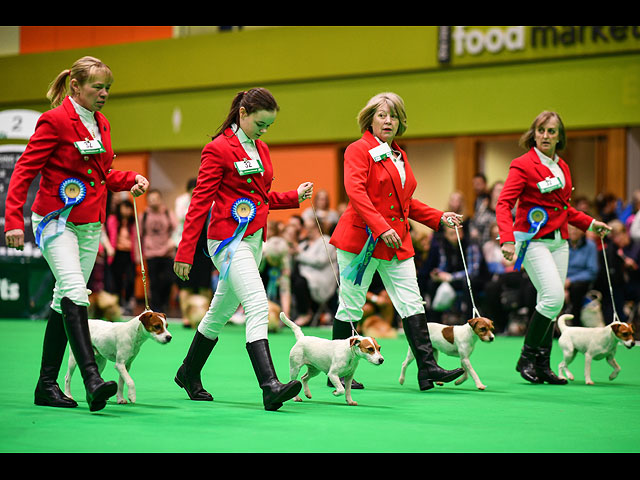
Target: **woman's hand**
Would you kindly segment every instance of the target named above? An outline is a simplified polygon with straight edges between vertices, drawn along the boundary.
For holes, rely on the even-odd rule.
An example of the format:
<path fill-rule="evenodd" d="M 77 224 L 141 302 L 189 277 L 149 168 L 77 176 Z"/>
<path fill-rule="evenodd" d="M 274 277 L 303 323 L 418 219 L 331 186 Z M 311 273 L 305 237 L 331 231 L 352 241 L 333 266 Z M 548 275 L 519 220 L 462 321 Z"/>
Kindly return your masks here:
<path fill-rule="evenodd" d="M 461 220 L 462 222 L 463 215 L 457 214 L 454 212 L 444 212 L 441 219 L 444 224 L 450 228 L 462 227 Z"/>
<path fill-rule="evenodd" d="M 390 248 L 400 248 L 402 241 L 400 237 L 394 229 L 391 229 L 380 235 L 380 239 Z"/>
<path fill-rule="evenodd" d="M 595 219 L 592 226 L 592 230 L 601 237 L 603 237 L 607 235 L 612 230 L 610 226 L 607 224 L 603 222 L 596 220 Z"/>
<path fill-rule="evenodd" d="M 13 229 L 6 232 L 5 236 L 5 240 L 7 247 L 12 248 L 19 250 L 24 250 L 24 231 L 19 229 Z"/>
<path fill-rule="evenodd" d="M 131 188 L 131 192 L 134 197 L 138 197 L 145 193 L 149 186 L 148 180 L 143 176 L 138 174 L 135 178 L 136 184 Z"/>
<path fill-rule="evenodd" d="M 508 261 L 512 261 L 515 253 L 515 244 L 510 242 L 506 242 L 501 246 L 501 250 L 504 258 Z"/>
<path fill-rule="evenodd" d="M 306 199 L 307 199 L 311 198 L 313 191 L 313 183 L 309 182 L 305 182 L 300 185 L 297 190 L 298 195 L 299 203 L 301 203 Z"/>
<path fill-rule="evenodd" d="M 178 262 L 174 262 L 174 272 L 180 279 L 184 281 L 189 280 L 189 274 L 192 267 L 192 265 L 186 263 Z"/>

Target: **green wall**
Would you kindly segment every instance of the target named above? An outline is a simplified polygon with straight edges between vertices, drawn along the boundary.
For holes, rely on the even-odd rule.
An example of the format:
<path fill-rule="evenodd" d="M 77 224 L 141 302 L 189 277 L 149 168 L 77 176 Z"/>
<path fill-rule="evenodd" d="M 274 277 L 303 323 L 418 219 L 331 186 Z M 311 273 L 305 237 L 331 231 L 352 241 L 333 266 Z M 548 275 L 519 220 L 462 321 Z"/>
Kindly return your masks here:
<path fill-rule="evenodd" d="M 640 125 L 640 52 L 635 52 L 512 63 L 486 63 L 478 66 L 444 67 L 437 64 L 437 27 L 287 27 L 243 31 L 88 49 L 0 58 L 0 109 L 31 108 L 42 111 L 49 107 L 44 97 L 49 81 L 81 55 L 90 54 L 102 59 L 113 68 L 115 80 L 105 112 L 112 124 L 115 150 L 119 152 L 200 148 L 223 120 L 235 92 L 254 86 L 264 86 L 273 91 L 282 109 L 267 138 L 270 144 L 347 142 L 360 134 L 354 117 L 369 98 L 380 91 L 395 91 L 405 99 L 409 121 L 408 137 L 430 137 L 524 131 L 541 109 L 559 110 L 568 128 L 596 128 Z M 182 119 L 176 129 L 175 118 Z"/>

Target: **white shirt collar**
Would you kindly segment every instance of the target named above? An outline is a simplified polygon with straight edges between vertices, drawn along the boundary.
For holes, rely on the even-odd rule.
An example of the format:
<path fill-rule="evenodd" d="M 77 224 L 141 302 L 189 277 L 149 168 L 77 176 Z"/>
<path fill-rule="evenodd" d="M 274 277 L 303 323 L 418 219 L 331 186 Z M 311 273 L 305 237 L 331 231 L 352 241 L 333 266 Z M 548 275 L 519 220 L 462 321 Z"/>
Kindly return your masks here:
<path fill-rule="evenodd" d="M 543 153 L 536 147 L 534 145 L 534 150 L 535 150 L 540 160 L 547 163 L 557 163 L 559 158 L 557 154 L 554 153 L 554 157 L 552 158 L 549 157 Z"/>
<path fill-rule="evenodd" d="M 254 141 L 248 137 L 244 131 L 235 123 L 231 125 L 232 130 L 235 134 L 241 143 L 248 143 L 252 145 L 254 145 Z"/>
<path fill-rule="evenodd" d="M 85 120 L 92 121 L 90 122 L 95 122 L 94 112 L 91 111 L 82 106 L 78 103 L 70 96 L 69 97 L 75 109 L 79 116 Z"/>

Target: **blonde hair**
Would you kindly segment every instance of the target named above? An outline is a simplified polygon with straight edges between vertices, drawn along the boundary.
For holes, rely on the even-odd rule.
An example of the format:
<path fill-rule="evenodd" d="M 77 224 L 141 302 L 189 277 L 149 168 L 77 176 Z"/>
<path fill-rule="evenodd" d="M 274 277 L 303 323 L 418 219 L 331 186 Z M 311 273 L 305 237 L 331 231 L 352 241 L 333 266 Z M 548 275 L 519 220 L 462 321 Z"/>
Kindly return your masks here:
<path fill-rule="evenodd" d="M 527 151 L 536 145 L 535 140 L 535 132 L 538 126 L 544 124 L 551 118 L 555 118 L 558 122 L 558 127 L 559 139 L 555 150 L 563 150 L 566 145 L 566 137 L 564 125 L 558 113 L 551 111 L 542 111 L 535 119 L 528 130 L 521 137 L 518 144 Z"/>
<path fill-rule="evenodd" d="M 105 74 L 113 81 L 113 75 L 111 69 L 99 59 L 90 56 L 86 56 L 77 60 L 70 69 L 66 69 L 59 73 L 50 85 L 46 97 L 51 103 L 52 108 L 58 106 L 62 103 L 70 88 L 71 80 L 76 79 L 81 86 L 94 78 L 101 73 Z M 69 85 L 67 88 L 67 77 L 69 77 Z"/>
<path fill-rule="evenodd" d="M 378 108 L 385 103 L 389 106 L 392 111 L 396 114 L 399 120 L 399 124 L 397 136 L 401 136 L 407 129 L 407 118 L 404 103 L 402 98 L 396 94 L 391 92 L 383 92 L 372 97 L 358 115 L 358 122 L 360 127 L 361 133 L 365 133 L 371 127 L 374 115 Z"/>

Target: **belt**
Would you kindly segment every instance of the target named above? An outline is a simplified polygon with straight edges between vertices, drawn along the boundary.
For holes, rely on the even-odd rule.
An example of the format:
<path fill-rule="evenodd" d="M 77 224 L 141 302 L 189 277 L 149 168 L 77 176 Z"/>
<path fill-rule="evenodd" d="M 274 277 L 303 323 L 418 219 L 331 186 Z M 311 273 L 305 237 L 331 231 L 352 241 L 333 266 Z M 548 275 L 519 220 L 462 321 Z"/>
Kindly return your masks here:
<path fill-rule="evenodd" d="M 556 229 L 538 238 L 541 239 L 547 239 L 554 240 L 556 237 L 556 232 L 559 232 L 559 229 Z"/>

